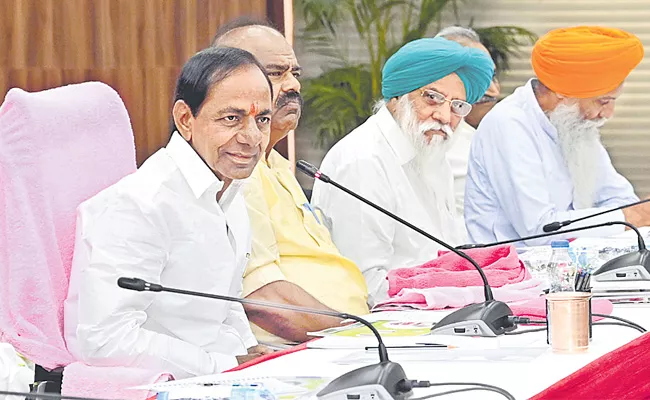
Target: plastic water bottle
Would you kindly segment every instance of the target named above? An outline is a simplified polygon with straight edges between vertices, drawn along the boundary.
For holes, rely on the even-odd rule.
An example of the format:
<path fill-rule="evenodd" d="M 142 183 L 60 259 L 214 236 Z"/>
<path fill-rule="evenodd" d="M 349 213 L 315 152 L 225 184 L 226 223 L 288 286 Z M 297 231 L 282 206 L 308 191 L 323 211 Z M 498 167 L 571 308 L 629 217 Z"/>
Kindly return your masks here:
<path fill-rule="evenodd" d="M 569 252 L 569 242 L 566 240 L 558 240 L 551 243 L 552 251 L 551 258 L 548 265 L 550 282 L 550 292 L 569 292 L 575 290 L 575 284 L 576 266 Z"/>

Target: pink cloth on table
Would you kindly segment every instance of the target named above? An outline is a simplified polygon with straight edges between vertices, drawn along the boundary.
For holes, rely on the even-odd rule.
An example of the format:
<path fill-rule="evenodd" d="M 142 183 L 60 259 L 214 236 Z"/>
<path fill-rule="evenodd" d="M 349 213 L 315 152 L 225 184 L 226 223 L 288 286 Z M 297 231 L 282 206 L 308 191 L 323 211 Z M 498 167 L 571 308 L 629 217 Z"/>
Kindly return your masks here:
<path fill-rule="evenodd" d="M 375 306 L 372 311 L 409 309 L 430 310 L 438 310 L 448 308 L 460 308 L 470 304 L 484 302 L 483 286 L 475 286 L 462 288 L 448 287 L 421 289 L 404 289 L 396 296 Z M 533 278 L 522 282 L 493 289 L 495 299 L 507 303 L 516 316 L 536 318 L 546 318 L 546 303 L 544 297 L 540 297 L 541 289 L 541 283 Z M 592 299 L 592 313 L 610 315 L 613 310 L 613 304 L 607 299 Z M 593 321 L 599 321 L 602 317 L 594 317 Z"/>
<path fill-rule="evenodd" d="M 408 268 L 400 268 L 389 271 L 387 277 L 389 284 L 388 295 L 392 297 L 398 294 L 403 289 L 421 289 L 437 287 L 462 287 L 482 285 L 481 277 L 471 263 L 457 255 L 449 252 L 420 266 Z M 466 254 L 475 260 L 483 270 L 492 288 L 496 288 L 506 285 L 520 282 L 531 277 L 519 259 L 514 246 L 508 245 L 490 248 L 465 250 Z"/>
<path fill-rule="evenodd" d="M 67 396 L 86 397 L 100 397 L 106 399 L 141 400 L 146 399 L 154 393 L 147 390 L 135 389 L 129 389 L 133 387 L 163 382 L 174 379 L 170 374 L 136 368 L 120 367 L 96 367 L 77 362 L 66 367 L 63 376 L 62 393 Z"/>
<path fill-rule="evenodd" d="M 63 335 L 63 303 L 67 295 L 75 235 L 76 209 L 78 205 L 136 169 L 134 140 L 127 111 L 118 94 L 111 87 L 99 82 L 89 82 L 31 93 L 15 88 L 8 92 L 0 109 L 0 228 L 0 340 L 12 344 L 20 354 L 47 369 L 69 365 L 75 361 L 67 350 Z M 76 363 L 67 367 L 65 371 L 68 388 L 76 378 L 82 383 L 102 376 L 106 382 L 114 377 L 125 377 L 120 367 L 95 369 Z M 147 371 L 132 377 L 147 376 Z"/>
<path fill-rule="evenodd" d="M 411 305 L 415 308 L 422 309 L 433 309 L 456 308 L 462 307 L 470 304 L 479 303 L 484 301 L 484 295 L 483 286 L 471 286 L 467 287 L 440 287 L 421 289 L 411 289 L 407 288 L 403 289 L 396 295 L 385 301 L 378 304 L 375 308 L 387 308 L 384 306 L 395 306 L 400 304 L 407 305 Z M 507 284 L 501 287 L 492 289 L 495 299 L 508 303 L 533 299 L 538 298 L 542 292 L 542 283 L 534 279 L 529 279 L 517 283 Z"/>

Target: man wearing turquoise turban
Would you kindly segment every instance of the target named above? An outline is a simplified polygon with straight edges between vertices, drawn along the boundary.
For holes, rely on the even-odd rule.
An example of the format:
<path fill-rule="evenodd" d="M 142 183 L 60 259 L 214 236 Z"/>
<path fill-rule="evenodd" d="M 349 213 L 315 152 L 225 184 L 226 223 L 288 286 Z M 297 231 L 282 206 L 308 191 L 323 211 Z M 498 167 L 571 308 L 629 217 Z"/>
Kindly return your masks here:
<path fill-rule="evenodd" d="M 325 157 L 320 169 L 332 178 L 437 237 L 453 244 L 464 243 L 466 235 L 460 219 L 456 217 L 452 173 L 444 153 L 453 145 L 455 128 L 472 109 L 471 104 L 480 99 L 489 87 L 494 73 L 494 63 L 486 52 L 438 37 L 415 40 L 405 45 L 386 61 L 382 73 L 382 98 L 375 107 L 376 113 L 334 146 Z M 339 250 L 359 266 L 368 286 L 370 305 L 375 305 L 388 297 L 388 278 L 390 269 L 416 266 L 437 257 L 439 246 L 344 193 L 317 180 L 314 187 L 312 203 L 323 211 L 331 224 L 332 237 Z"/>

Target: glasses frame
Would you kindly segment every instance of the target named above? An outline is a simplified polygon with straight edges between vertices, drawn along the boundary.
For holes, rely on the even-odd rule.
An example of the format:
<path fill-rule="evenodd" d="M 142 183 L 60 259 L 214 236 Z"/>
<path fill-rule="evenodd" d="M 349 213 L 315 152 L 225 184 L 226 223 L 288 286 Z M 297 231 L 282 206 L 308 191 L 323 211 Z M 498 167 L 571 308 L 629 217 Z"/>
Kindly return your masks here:
<path fill-rule="evenodd" d="M 471 104 L 465 101 L 456 99 L 449 99 L 441 93 L 435 90 L 431 89 L 424 89 L 424 88 L 420 90 L 420 95 L 424 100 L 428 104 L 432 106 L 440 106 L 446 103 L 450 103 L 450 109 L 452 113 L 463 118 L 467 116 L 471 112 L 472 108 Z M 443 100 L 441 103 L 432 104 L 426 99 L 425 94 L 427 92 L 431 92 L 439 95 Z M 464 115 L 460 113 L 454 111 L 454 103 L 466 105 L 470 108 Z"/>

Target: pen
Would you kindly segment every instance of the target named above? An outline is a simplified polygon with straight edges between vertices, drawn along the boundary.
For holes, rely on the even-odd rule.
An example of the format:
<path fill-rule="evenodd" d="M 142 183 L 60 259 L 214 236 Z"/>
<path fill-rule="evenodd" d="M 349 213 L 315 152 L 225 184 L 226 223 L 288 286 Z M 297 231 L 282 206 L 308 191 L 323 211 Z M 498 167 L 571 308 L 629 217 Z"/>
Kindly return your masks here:
<path fill-rule="evenodd" d="M 584 271 L 580 271 L 576 276 L 575 287 L 574 289 L 577 291 L 582 291 L 582 287 L 584 279 Z"/>
<path fill-rule="evenodd" d="M 440 344 L 428 343 L 416 343 L 416 345 L 394 346 L 386 346 L 387 349 L 413 349 L 434 348 L 449 348 L 447 349 L 457 348 L 456 346 Z M 370 350 L 377 349 L 377 346 L 366 346 L 364 350 Z"/>

